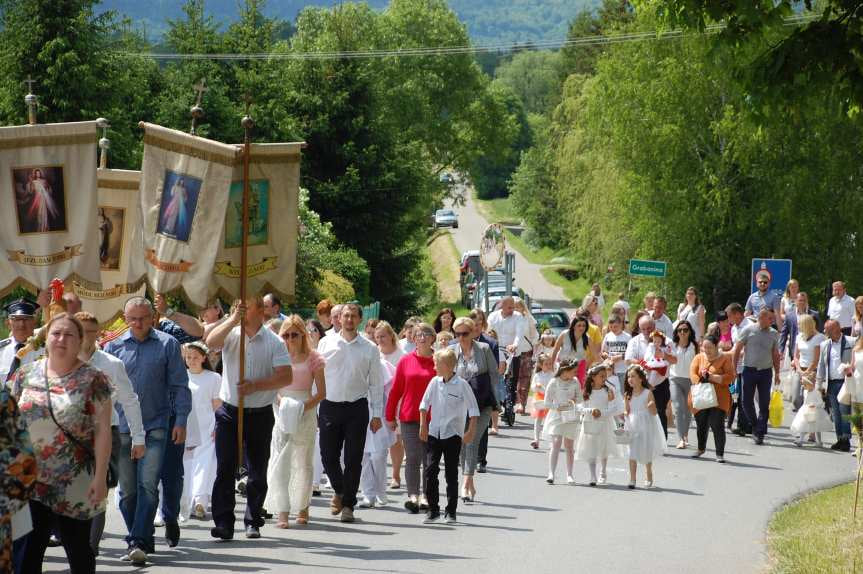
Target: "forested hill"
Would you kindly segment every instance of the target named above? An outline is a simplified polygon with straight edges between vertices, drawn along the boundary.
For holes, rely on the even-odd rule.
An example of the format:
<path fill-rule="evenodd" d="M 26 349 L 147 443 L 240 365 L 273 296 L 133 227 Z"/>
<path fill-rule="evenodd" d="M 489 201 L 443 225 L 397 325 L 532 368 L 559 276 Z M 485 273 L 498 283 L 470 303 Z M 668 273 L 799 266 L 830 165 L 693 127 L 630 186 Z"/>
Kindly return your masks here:
<path fill-rule="evenodd" d="M 519 43 L 561 39 L 565 37 L 569 21 L 584 7 L 596 6 L 599 0 L 450 0 L 450 6 L 467 26 L 470 36 L 475 44 Z M 104 10 L 114 10 L 129 17 L 137 24 L 145 26 L 149 39 L 156 41 L 167 27 L 167 20 L 181 17 L 181 10 L 184 0 L 102 0 L 100 8 Z M 264 11 L 269 16 L 293 21 L 300 10 L 307 6 L 330 6 L 340 3 L 336 0 L 268 0 Z M 218 22 L 229 23 L 237 18 L 238 0 L 206 0 L 205 8 Z M 367 0 L 368 4 L 376 9 L 384 9 L 389 0 Z"/>

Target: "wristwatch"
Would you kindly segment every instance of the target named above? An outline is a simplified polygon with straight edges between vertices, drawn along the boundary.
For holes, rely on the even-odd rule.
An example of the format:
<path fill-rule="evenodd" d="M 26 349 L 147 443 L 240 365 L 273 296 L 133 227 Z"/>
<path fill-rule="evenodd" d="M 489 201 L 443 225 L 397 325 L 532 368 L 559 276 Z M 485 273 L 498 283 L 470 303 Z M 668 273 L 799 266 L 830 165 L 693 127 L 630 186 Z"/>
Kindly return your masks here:
<path fill-rule="evenodd" d="M 168 318 L 172 317 L 176 311 L 172 308 L 168 307 L 165 313 L 165 317 Z"/>

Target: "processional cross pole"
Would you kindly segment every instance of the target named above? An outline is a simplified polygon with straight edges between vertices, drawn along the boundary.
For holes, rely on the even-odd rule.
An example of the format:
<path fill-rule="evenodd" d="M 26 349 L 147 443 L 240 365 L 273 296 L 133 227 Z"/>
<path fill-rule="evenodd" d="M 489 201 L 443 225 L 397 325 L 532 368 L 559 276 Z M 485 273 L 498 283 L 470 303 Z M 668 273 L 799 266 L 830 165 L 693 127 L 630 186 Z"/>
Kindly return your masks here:
<path fill-rule="evenodd" d="M 208 90 L 205 83 L 205 79 L 201 78 L 200 82 L 192 86 L 197 92 L 196 102 L 190 109 L 192 120 L 190 131 L 190 135 L 196 135 L 196 129 L 198 120 L 204 116 L 204 111 L 201 105 L 204 92 Z"/>
<path fill-rule="evenodd" d="M 251 133 L 255 123 L 250 114 L 251 96 L 247 94 L 245 98 L 245 114 L 241 122 L 244 132 L 243 161 L 243 183 L 242 206 L 241 235 L 242 239 L 241 246 L 240 275 L 240 299 L 244 304 L 247 300 L 248 250 L 250 181 Z M 238 402 L 238 465 L 242 465 L 243 459 L 244 397 L 241 393 Z M 239 376 L 238 380 L 242 381 L 245 376 L 245 316 L 240 323 L 239 359 Z"/>
<path fill-rule="evenodd" d="M 37 121 L 37 115 L 36 115 L 38 104 L 38 97 L 32 93 L 33 84 L 37 82 L 28 75 L 28 79 L 21 83 L 26 83 L 28 87 L 28 92 L 25 96 L 24 101 L 28 109 L 28 121 L 29 125 L 36 125 Z"/>

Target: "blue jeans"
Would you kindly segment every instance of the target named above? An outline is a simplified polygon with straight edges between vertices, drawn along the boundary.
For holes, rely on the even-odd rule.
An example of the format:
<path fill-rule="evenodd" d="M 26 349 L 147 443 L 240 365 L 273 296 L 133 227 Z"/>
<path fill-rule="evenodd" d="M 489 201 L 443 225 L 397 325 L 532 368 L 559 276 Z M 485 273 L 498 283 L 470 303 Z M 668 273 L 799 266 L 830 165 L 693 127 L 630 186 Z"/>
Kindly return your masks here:
<path fill-rule="evenodd" d="M 769 369 L 756 369 L 752 367 L 744 367 L 743 376 L 743 384 L 741 392 L 741 404 L 747 419 L 752 426 L 752 432 L 754 436 L 763 438 L 767 434 L 767 429 L 773 370 Z M 754 401 L 757 388 L 759 406 L 757 416 Z"/>
<path fill-rule="evenodd" d="M 184 465 L 183 458 L 185 450 L 185 443 L 175 444 L 172 440 L 167 440 L 161 474 L 161 482 L 163 499 L 161 503 L 162 516 L 166 524 L 177 524 L 180 512 L 181 497 L 183 492 L 184 476 Z M 173 428 L 175 424 L 175 419 L 172 415 L 169 422 L 169 428 Z"/>
<path fill-rule="evenodd" d="M 154 520 L 158 503 L 158 486 L 168 438 L 168 428 L 147 430 L 145 443 L 146 449 L 143 459 L 134 460 L 127 454 L 131 452 L 131 434 L 121 432 L 121 454 L 119 464 L 120 509 L 129 533 L 126 538 L 127 544 L 140 546 L 147 553 L 154 552 Z"/>
<path fill-rule="evenodd" d="M 831 415 L 838 440 L 843 438 L 850 439 L 851 435 L 851 430 L 850 423 L 842 417 L 851 414 L 851 405 L 841 405 L 838 400 L 838 394 L 844 382 L 842 379 L 828 381 L 827 394 L 827 400 L 829 403 Z"/>

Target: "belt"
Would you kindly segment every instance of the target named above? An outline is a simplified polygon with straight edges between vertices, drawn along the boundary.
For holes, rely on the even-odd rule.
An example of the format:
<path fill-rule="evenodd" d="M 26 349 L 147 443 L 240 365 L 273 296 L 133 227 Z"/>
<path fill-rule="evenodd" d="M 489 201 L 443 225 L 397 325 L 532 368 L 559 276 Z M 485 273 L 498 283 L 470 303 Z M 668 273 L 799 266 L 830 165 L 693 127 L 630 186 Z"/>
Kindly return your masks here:
<path fill-rule="evenodd" d="M 244 414 L 251 414 L 268 411 L 272 411 L 272 406 L 248 408 L 243 409 Z M 226 402 L 223 402 L 223 405 L 227 410 L 236 412 L 239 410 L 238 407 Z"/>

